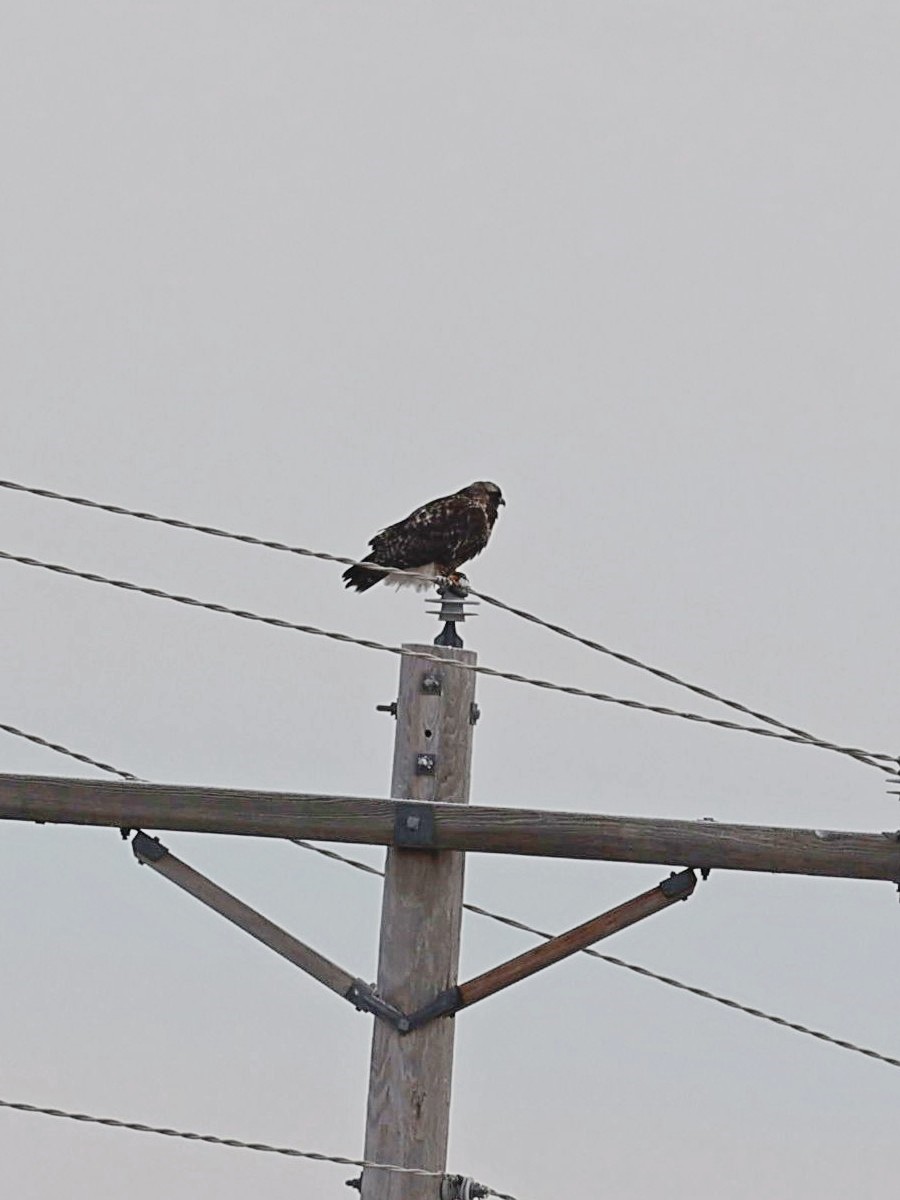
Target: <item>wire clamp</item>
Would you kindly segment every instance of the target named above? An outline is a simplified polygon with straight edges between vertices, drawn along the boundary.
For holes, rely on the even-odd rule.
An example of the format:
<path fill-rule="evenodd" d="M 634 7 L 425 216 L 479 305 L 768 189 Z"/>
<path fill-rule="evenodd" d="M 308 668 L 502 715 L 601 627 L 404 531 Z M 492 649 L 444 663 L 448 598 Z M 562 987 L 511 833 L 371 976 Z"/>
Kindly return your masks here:
<path fill-rule="evenodd" d="M 441 1180 L 440 1195 L 440 1200 L 481 1200 L 489 1194 L 488 1188 L 469 1177 L 464 1177 L 460 1175 L 447 1175 Z"/>

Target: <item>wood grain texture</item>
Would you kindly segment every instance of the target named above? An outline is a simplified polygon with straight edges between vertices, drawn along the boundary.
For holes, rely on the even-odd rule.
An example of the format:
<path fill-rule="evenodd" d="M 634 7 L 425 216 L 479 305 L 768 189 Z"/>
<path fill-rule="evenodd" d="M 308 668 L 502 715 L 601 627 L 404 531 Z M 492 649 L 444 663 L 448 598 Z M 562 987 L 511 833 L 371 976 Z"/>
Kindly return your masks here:
<path fill-rule="evenodd" d="M 535 947 L 460 985 L 459 994 L 462 1006 L 468 1006 L 497 992 L 637 922 L 687 898 L 694 889 L 692 884 L 682 895 L 669 896 L 658 886 L 570 930 Z"/>
<path fill-rule="evenodd" d="M 378 982 L 381 997 L 410 1013 L 457 980 L 464 867 L 464 856 L 459 852 L 393 848 L 388 851 L 383 896 Z M 454 1038 L 454 1022 L 441 1020 L 403 1036 L 382 1021 L 374 1023 L 365 1155 L 366 1159 L 443 1172 L 446 1164 Z M 392 796 L 431 802 L 444 801 L 448 809 L 468 803 L 472 737 L 470 710 L 474 695 L 475 674 L 453 669 L 453 662 L 476 663 L 473 652 L 428 646 L 408 646 L 447 659 L 446 667 L 410 657 L 402 659 L 392 780 Z M 440 1180 L 366 1169 L 363 1174 L 362 1200 L 439 1200 Z M 434 754 L 437 766 L 433 775 L 417 774 L 416 758 L 419 753 Z M 440 695 L 423 691 L 423 679 L 439 678 Z"/>
<path fill-rule="evenodd" d="M 896 832 L 872 833 L 723 824 L 719 823 L 434 803 L 435 843 L 437 848 L 500 853 L 852 878 L 900 882 L 900 843 Z M 394 800 L 281 793 L 0 774 L 0 819 L 219 833 L 386 845 L 394 842 Z M 409 791 L 426 788 L 426 782 L 409 780 Z"/>
<path fill-rule="evenodd" d="M 340 995 L 345 996 L 354 982 L 354 977 L 307 945 L 297 939 L 192 868 L 169 852 L 162 858 L 152 861 L 139 855 L 139 860 L 250 935 Z"/>

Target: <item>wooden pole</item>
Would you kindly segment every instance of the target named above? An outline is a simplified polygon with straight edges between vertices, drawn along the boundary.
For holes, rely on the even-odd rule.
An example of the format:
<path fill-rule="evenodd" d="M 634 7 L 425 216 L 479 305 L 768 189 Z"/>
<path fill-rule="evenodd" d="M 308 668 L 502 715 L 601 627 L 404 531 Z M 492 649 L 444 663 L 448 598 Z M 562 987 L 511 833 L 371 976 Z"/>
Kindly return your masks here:
<path fill-rule="evenodd" d="M 394 847 L 388 850 L 383 897 L 378 976 L 379 996 L 405 1012 L 413 1012 L 457 981 L 464 870 L 463 853 Z M 442 1172 L 446 1167 L 455 1022 L 439 1020 L 405 1035 L 379 1020 L 374 1025 L 364 1156 L 367 1160 Z M 446 666 L 408 656 L 402 658 L 391 791 L 393 798 L 468 804 L 475 674 L 453 669 L 453 662 L 475 664 L 477 655 L 469 651 L 431 646 L 404 646 L 407 651 L 441 655 Z M 363 1171 L 362 1200 L 440 1200 L 440 1179 L 367 1169 Z"/>

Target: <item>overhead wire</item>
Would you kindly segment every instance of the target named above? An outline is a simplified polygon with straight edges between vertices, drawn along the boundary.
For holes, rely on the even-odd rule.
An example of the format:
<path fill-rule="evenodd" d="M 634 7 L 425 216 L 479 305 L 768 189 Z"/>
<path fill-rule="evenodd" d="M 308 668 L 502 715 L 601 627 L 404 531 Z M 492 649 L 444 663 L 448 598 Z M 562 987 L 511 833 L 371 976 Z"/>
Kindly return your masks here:
<path fill-rule="evenodd" d="M 57 743 L 51 742 L 37 735 L 8 724 L 0 724 L 0 730 L 8 734 L 49 749 L 78 761 L 115 775 L 129 781 L 141 782 L 137 776 L 104 762 L 95 759 Z"/>
<path fill-rule="evenodd" d="M 775 729 L 744 725 L 728 720 L 652 704 L 506 671 L 483 665 L 456 663 L 457 669 L 551 691 L 714 727 L 826 750 L 851 757 L 892 775 L 896 774 L 896 756 L 843 745 Z M 0 559 L 58 574 L 275 627 L 403 657 L 414 657 L 423 661 L 446 662 L 441 657 L 339 632 L 204 600 L 90 572 L 81 571 L 71 567 L 1 550 Z M 895 765 L 889 767 L 876 760 L 882 760 Z"/>
<path fill-rule="evenodd" d="M 487 667 L 468 668 L 481 674 L 641 710 L 829 750 L 849 756 L 894 775 L 899 765 L 897 756 L 829 742 L 624 653 L 615 650 L 490 595 L 471 589 L 471 593 L 493 606 L 575 642 L 782 730 L 783 734 L 708 717 L 557 684 Z M 160 1135 L 339 1164 L 419 1175 L 443 1176 L 445 1172 L 433 1172 L 219 1137 L 2 1100 L 0 1107 Z M 0 551 L 0 558 L 204 609 L 395 654 L 407 653 L 402 648 L 200 600 Z M 826 1033 L 587 947 L 581 952 L 607 963 L 762 1020 L 898 1068 L 900 1060 Z M 0 487 L 283 552 L 346 565 L 357 565 L 359 560 L 135 510 L 1 480 Z M 130 781 L 140 781 L 138 776 L 8 724 L 0 724 L 0 730 Z M 465 908 L 473 913 L 547 940 L 553 935 L 514 919 L 466 902 Z M 301 847 L 373 875 L 384 875 L 377 868 L 299 839 L 290 839 Z M 482 1192 L 499 1200 L 516 1200 L 510 1195 L 485 1187 Z M 433 583 L 432 578 L 413 571 L 398 572 Z M 415 655 L 440 661 L 439 656 Z"/>
<path fill-rule="evenodd" d="M 470 588 L 470 593 L 490 605 L 600 653 L 675 685 L 796 736 L 801 740 L 842 753 L 894 775 L 900 768 L 897 755 L 870 755 L 865 752 L 824 742 L 807 731 L 761 712 L 705 687 L 690 682 L 670 672 L 647 663 L 636 657 L 612 648 L 486 593 Z M 343 565 L 371 567 L 370 563 L 282 542 L 209 526 L 47 489 L 29 486 L 15 481 L 0 479 L 0 488 L 181 529 L 281 552 Z M 431 583 L 434 579 L 419 572 L 391 567 L 392 573 Z M 889 769 L 872 759 L 885 758 L 894 765 Z"/>
<path fill-rule="evenodd" d="M 384 1171 L 417 1177 L 444 1178 L 448 1172 L 400 1166 L 276 1145 L 164 1127 L 25 1103 L 0 1099 L 0 1108 L 80 1122 L 208 1144 L 359 1168 Z M 483 1190 L 480 1194 L 491 1196 L 498 1200 L 517 1200 L 513 1196 L 495 1190 L 486 1185 L 480 1185 Z"/>

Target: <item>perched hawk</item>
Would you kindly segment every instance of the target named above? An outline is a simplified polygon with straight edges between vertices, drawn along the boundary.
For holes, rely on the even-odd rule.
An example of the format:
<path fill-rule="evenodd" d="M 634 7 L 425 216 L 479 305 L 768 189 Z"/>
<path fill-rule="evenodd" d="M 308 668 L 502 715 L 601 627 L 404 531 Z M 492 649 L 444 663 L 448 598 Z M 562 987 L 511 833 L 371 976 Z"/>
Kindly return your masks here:
<path fill-rule="evenodd" d="M 373 551 L 362 561 L 389 568 L 416 571 L 435 579 L 454 575 L 460 566 L 481 552 L 487 544 L 501 504 L 505 504 L 499 486 L 480 480 L 453 494 L 433 500 L 411 513 L 408 517 L 378 533 L 370 542 Z M 424 591 L 429 585 L 427 581 L 414 579 L 385 570 L 377 570 L 356 565 L 348 568 L 343 574 L 346 587 L 355 587 L 360 593 L 370 588 L 382 579 L 398 585 L 409 585 Z"/>

